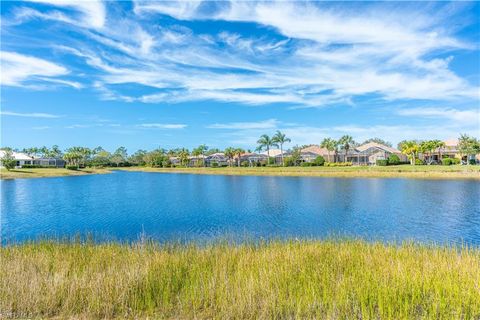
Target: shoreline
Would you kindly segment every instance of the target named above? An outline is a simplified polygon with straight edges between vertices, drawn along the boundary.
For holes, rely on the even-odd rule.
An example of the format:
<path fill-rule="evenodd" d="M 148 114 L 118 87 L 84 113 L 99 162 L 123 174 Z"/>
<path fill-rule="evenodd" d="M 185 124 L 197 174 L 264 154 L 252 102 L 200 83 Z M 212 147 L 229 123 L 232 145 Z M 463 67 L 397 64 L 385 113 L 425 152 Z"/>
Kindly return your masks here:
<path fill-rule="evenodd" d="M 17 169 L 13 169 L 9 171 L 1 167 L 0 172 L 0 180 L 28 179 L 45 178 L 55 177 L 70 176 L 80 176 L 96 174 L 104 174 L 111 173 L 111 170 L 108 168 L 88 168 L 75 170 L 71 170 L 64 168 L 33 168 Z"/>
<path fill-rule="evenodd" d="M 297 241 L 289 240 L 256 244 L 232 245 L 219 243 L 206 246 L 146 243 L 125 244 L 115 243 L 98 244 L 74 242 L 68 243 L 45 241 L 0 248 L 0 313 L 7 317 L 42 318 L 226 318 L 257 319 L 262 318 L 379 318 L 383 319 L 404 318 L 474 318 L 480 314 L 480 248 L 456 248 L 408 243 L 399 246 L 355 240 L 346 241 L 325 240 Z"/>
<path fill-rule="evenodd" d="M 307 177 L 358 178 L 404 178 L 427 179 L 463 179 L 480 180 L 480 166 L 420 166 L 404 166 L 372 167 L 252 167 L 245 168 L 241 167 L 208 168 L 164 168 L 142 167 L 126 167 L 114 168 L 118 170 L 144 172 L 170 173 L 191 174 L 216 175 L 245 176 L 274 176 Z"/>
<path fill-rule="evenodd" d="M 39 168 L 17 169 L 9 171 L 5 170 L 4 168 L 0 169 L 0 180 L 23 179 L 68 176 L 80 176 L 94 174 L 105 174 L 110 173 L 115 170 L 137 172 L 175 173 L 182 174 L 218 175 L 241 176 L 275 176 L 298 177 L 320 177 L 343 178 L 401 178 L 424 179 L 457 179 L 480 180 L 480 166 L 420 166 L 398 165 L 400 166 L 374 167 L 278 167 L 232 167 L 212 168 L 208 167 L 182 168 L 129 167 L 88 168 L 76 170 L 70 170 L 63 168 Z"/>

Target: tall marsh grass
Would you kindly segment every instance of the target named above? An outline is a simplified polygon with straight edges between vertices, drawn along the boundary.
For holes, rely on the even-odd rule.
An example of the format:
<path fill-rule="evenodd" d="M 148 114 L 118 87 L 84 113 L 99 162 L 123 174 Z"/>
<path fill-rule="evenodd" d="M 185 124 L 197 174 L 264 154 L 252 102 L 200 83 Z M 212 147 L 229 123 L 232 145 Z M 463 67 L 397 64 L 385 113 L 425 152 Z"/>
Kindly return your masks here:
<path fill-rule="evenodd" d="M 214 244 L 200 247 L 195 245 L 123 244 L 63 243 L 47 241 L 0 247 L 0 318 L 193 318 L 244 319 L 273 318 L 370 319 L 478 319 L 480 315 L 480 249 L 422 246 L 409 243 L 401 245 L 332 240 L 326 241 L 274 242 L 242 245 Z"/>

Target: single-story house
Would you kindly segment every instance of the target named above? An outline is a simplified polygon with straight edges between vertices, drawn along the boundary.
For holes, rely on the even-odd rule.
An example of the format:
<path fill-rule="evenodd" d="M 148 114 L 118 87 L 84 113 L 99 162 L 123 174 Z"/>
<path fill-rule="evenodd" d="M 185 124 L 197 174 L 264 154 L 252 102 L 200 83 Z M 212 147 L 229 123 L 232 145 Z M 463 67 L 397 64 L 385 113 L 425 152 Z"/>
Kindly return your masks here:
<path fill-rule="evenodd" d="M 199 155 L 197 156 L 189 156 L 189 161 L 188 166 L 194 167 L 203 166 L 205 165 L 204 162 L 206 158 L 206 156 L 204 155 Z"/>
<path fill-rule="evenodd" d="M 480 162 L 480 155 L 470 154 L 472 155 L 466 155 L 461 153 L 458 147 L 459 141 L 458 139 L 449 139 L 444 141 L 445 147 L 435 149 L 429 154 L 424 154 L 420 153 L 419 156 L 420 159 L 428 162 L 439 163 L 441 159 L 446 158 L 457 158 L 465 162 L 475 159 L 478 162 Z"/>
<path fill-rule="evenodd" d="M 310 146 L 301 150 L 301 161 L 306 162 L 313 162 L 317 156 L 321 156 L 328 162 L 334 162 L 335 160 L 339 162 L 345 162 L 343 161 L 351 162 L 355 165 L 376 165 L 377 160 L 386 159 L 392 154 L 396 154 L 402 162 L 408 159 L 400 151 L 394 148 L 373 142 L 370 142 L 351 149 L 348 152 L 346 156 L 344 152 L 341 149 L 335 157 L 335 152 L 331 151 L 329 152 L 326 148 L 322 148 L 316 145 Z"/>
<path fill-rule="evenodd" d="M 259 163 L 263 163 L 262 162 L 266 163 L 267 159 L 267 155 L 263 154 L 255 153 L 245 153 L 241 155 L 240 160 L 241 163 L 247 161 L 249 166 L 256 166 L 258 162 Z"/>
<path fill-rule="evenodd" d="M 213 163 L 216 163 L 219 167 L 228 165 L 228 160 L 229 160 L 225 155 L 224 153 L 216 153 L 209 155 L 205 158 L 205 162 L 207 166 L 212 166 Z"/>
<path fill-rule="evenodd" d="M 43 158 L 31 156 L 27 154 L 20 152 L 16 152 L 12 151 L 12 155 L 16 162 L 15 167 L 20 168 L 26 165 L 36 165 L 46 167 L 57 167 L 61 168 L 65 167 L 66 162 L 60 158 Z M 5 150 L 0 150 L 0 166 L 4 166 L 1 164 L 1 160 L 6 154 Z"/>
<path fill-rule="evenodd" d="M 268 151 L 265 151 L 259 154 L 265 155 L 263 156 L 275 157 L 281 154 L 283 152 L 279 149 L 271 149 L 267 152 Z"/>
<path fill-rule="evenodd" d="M 394 154 L 397 155 L 402 162 L 407 161 L 407 157 L 398 150 L 392 147 L 387 146 L 379 143 L 374 142 L 370 142 L 354 148 L 350 154 L 350 151 L 347 155 L 347 161 L 357 165 L 375 165 L 377 162 L 377 160 L 384 160 L 388 159 L 390 155 Z"/>
<path fill-rule="evenodd" d="M 313 145 L 302 149 L 300 154 L 302 161 L 307 162 L 313 162 L 318 156 L 322 156 L 327 162 L 333 162 L 334 160 L 334 152 L 329 152 L 326 148 L 322 148 L 316 145 Z"/>

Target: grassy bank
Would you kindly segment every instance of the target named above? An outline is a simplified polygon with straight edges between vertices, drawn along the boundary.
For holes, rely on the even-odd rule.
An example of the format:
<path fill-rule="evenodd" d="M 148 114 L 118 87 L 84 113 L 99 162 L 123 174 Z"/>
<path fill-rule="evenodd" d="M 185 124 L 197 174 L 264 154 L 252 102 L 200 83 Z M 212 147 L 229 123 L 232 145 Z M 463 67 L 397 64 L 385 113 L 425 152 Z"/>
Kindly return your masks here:
<path fill-rule="evenodd" d="M 75 176 L 89 174 L 101 174 L 111 172 L 106 169 L 100 169 L 90 168 L 75 170 L 70 170 L 63 168 L 39 168 L 17 169 L 13 169 L 9 171 L 3 168 L 0 168 L 0 179 L 31 178 L 50 177 L 63 176 Z"/>
<path fill-rule="evenodd" d="M 395 177 L 416 178 L 465 179 L 480 179 L 480 166 L 463 166 L 459 165 L 451 166 L 421 166 L 400 165 L 396 166 L 363 166 L 341 167 L 245 167 L 201 168 L 160 168 L 136 167 L 124 168 L 124 170 L 137 171 L 160 172 L 169 173 L 167 172 L 202 174 L 239 175 L 289 176 L 335 177 L 367 177 L 390 178 Z"/>
<path fill-rule="evenodd" d="M 0 317 L 117 318 L 231 318 L 252 319 L 257 318 L 398 319 L 426 318 L 431 319 L 475 319 L 480 316 L 480 250 L 421 246 L 410 244 L 399 246 L 366 243 L 359 241 L 314 241 L 310 242 L 276 242 L 260 245 L 243 245 L 233 246 L 218 244 L 200 248 L 195 246 L 177 246 L 102 244 L 64 244 L 45 242 L 0 248 Z"/>

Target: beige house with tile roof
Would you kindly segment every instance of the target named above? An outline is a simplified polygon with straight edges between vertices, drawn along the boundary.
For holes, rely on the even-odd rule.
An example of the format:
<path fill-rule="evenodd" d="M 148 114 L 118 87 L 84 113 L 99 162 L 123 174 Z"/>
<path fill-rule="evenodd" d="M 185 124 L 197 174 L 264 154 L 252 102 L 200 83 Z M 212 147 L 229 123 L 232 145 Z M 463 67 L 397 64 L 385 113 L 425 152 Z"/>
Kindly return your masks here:
<path fill-rule="evenodd" d="M 375 165 L 378 160 L 388 159 L 391 154 L 397 155 L 401 161 L 407 161 L 406 156 L 396 149 L 385 145 L 374 142 L 370 142 L 348 150 L 346 157 L 343 151 L 339 151 L 336 160 L 340 162 L 351 162 L 356 165 Z M 311 162 L 318 156 L 324 157 L 326 161 L 331 162 L 335 160 L 335 152 L 329 152 L 326 148 L 322 148 L 317 145 L 312 145 L 301 150 L 302 154 L 309 155 L 309 154 L 313 156 L 305 156 L 305 162 Z"/>

